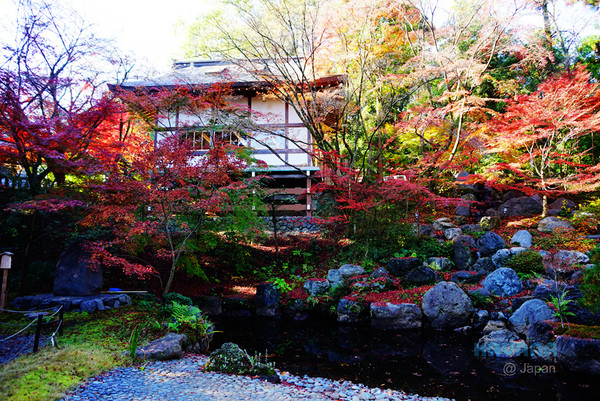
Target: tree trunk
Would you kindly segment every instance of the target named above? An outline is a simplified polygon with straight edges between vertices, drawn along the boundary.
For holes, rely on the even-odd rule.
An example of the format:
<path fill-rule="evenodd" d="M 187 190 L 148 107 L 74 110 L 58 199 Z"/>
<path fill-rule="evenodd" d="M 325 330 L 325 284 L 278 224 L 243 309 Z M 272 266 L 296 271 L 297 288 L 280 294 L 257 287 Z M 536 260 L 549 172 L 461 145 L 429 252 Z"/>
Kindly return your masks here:
<path fill-rule="evenodd" d="M 541 217 L 543 218 L 547 217 L 548 207 L 548 202 L 547 195 L 545 194 L 543 195 L 542 208 L 543 208 Z"/>

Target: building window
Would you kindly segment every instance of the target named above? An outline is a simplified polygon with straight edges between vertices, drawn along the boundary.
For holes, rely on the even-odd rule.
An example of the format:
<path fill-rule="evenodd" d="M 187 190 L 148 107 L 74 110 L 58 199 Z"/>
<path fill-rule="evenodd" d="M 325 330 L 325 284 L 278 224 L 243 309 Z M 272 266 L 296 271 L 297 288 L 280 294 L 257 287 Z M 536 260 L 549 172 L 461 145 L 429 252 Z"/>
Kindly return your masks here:
<path fill-rule="evenodd" d="M 188 131 L 183 134 L 185 139 L 191 141 L 192 145 L 195 150 L 209 150 L 214 145 L 218 143 L 224 143 L 239 146 L 245 146 L 245 142 L 240 133 L 228 131 L 211 131 L 201 130 L 199 131 Z"/>

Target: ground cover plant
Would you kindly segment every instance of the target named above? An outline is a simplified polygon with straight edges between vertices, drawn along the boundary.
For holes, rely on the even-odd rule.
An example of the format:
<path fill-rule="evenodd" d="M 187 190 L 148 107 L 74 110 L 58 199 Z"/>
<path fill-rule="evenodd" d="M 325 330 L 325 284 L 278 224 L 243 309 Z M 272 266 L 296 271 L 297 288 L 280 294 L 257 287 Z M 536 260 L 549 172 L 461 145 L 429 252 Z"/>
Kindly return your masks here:
<path fill-rule="evenodd" d="M 75 312 L 65 314 L 64 327 L 64 335 L 57 338 L 59 347 L 44 346 L 35 354 L 29 353 L 0 366 L 0 398 L 4 400 L 50 400 L 63 398 L 66 391 L 80 384 L 89 378 L 118 366 L 129 365 L 137 362 L 129 357 L 129 348 L 133 332 L 137 331 L 137 341 L 141 344 L 157 338 L 166 332 L 166 327 L 158 322 L 158 306 L 154 303 L 147 304 L 137 302 L 133 305 L 90 314 Z M 7 317 L 4 313 L 1 320 L 6 323 L 22 323 L 22 318 Z M 0 328 L 8 334 L 13 334 L 3 326 Z M 51 334 L 44 329 L 43 336 Z"/>

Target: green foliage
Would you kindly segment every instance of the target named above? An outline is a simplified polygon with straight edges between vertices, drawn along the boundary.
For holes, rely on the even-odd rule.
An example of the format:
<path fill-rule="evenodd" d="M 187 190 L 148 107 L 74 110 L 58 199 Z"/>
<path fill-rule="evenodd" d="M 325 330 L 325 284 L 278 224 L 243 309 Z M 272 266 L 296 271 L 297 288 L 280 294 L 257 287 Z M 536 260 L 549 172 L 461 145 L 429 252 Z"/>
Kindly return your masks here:
<path fill-rule="evenodd" d="M 452 257 L 453 253 L 453 245 L 451 241 L 441 242 L 434 238 L 427 236 L 417 241 L 417 243 L 415 247 L 415 251 L 418 257 L 424 261 L 431 257 Z"/>
<path fill-rule="evenodd" d="M 171 312 L 172 321 L 167 323 L 167 328 L 172 331 L 186 335 L 191 343 L 206 343 L 208 348 L 208 342 L 212 334 L 215 333 L 214 326 L 202 313 L 198 307 L 191 305 L 183 305 L 173 300 Z"/>
<path fill-rule="evenodd" d="M 131 333 L 128 346 L 128 352 L 131 359 L 135 359 L 135 352 L 138 347 L 140 346 L 141 327 L 137 325 Z"/>
<path fill-rule="evenodd" d="M 490 296 L 485 296 L 477 292 L 470 291 L 466 291 L 467 294 L 472 301 L 474 306 L 478 308 L 484 308 L 489 306 L 493 304 L 493 300 Z"/>
<path fill-rule="evenodd" d="M 537 252 L 532 250 L 528 250 L 523 252 L 519 253 L 511 258 L 505 262 L 505 266 L 510 268 L 514 270 L 518 273 L 527 275 L 536 274 L 543 274 L 545 270 L 543 263 L 543 259 L 541 255 Z"/>
<path fill-rule="evenodd" d="M 577 58 L 577 61 L 585 64 L 587 68 L 595 79 L 600 80 L 600 35 L 592 35 L 594 36 L 589 36 L 583 39 L 577 50 L 578 50 L 579 54 Z"/>
<path fill-rule="evenodd" d="M 284 294 L 292 290 L 292 286 L 288 284 L 285 280 L 286 279 L 280 278 L 278 277 L 273 280 L 273 285 L 277 288 L 280 293 Z"/>
<path fill-rule="evenodd" d="M 193 304 L 192 300 L 188 297 L 184 296 L 181 294 L 173 292 L 174 293 L 169 293 L 165 295 L 165 303 L 169 304 L 170 303 L 177 303 L 180 305 L 189 305 L 189 306 L 193 305 Z"/>
<path fill-rule="evenodd" d="M 568 305 L 574 301 L 566 298 L 568 291 L 562 291 L 556 296 L 551 295 L 550 298 L 551 302 L 556 310 L 555 311 L 555 317 L 559 317 L 562 326 L 564 326 L 565 321 L 567 316 L 576 316 L 573 312 L 568 311 Z"/>
<path fill-rule="evenodd" d="M 600 312 L 600 264 L 596 263 L 594 267 L 585 269 L 583 272 L 582 282 L 580 288 L 583 294 L 583 298 L 579 301 L 586 307 L 595 312 Z M 592 257 L 595 261 L 600 255 L 599 247 L 596 247 Z"/>

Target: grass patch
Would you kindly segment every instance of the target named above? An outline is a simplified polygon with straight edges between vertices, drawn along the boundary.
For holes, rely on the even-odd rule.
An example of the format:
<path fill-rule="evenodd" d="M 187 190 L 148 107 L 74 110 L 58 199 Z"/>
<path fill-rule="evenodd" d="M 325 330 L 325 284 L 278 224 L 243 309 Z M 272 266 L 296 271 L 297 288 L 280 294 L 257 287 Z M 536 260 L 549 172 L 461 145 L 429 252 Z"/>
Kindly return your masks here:
<path fill-rule="evenodd" d="M 560 323 L 552 323 L 554 333 L 557 335 L 565 335 L 585 339 L 600 339 L 600 326 L 591 326 L 568 323 L 564 323 L 564 327 L 561 327 Z"/>
<path fill-rule="evenodd" d="M 58 338 L 58 348 L 44 346 L 37 354 L 27 354 L 17 358 L 5 365 L 0 365 L 0 400 L 20 401 L 53 400 L 63 398 L 68 390 L 73 388 L 90 378 L 98 375 L 115 367 L 132 363 L 126 354 L 132 331 L 138 327 L 141 344 L 159 337 L 164 332 L 148 329 L 157 326 L 152 324 L 156 315 L 138 306 L 134 305 L 90 314 L 73 312 L 65 314 L 64 327 L 64 335 Z M 47 335 L 57 327 L 43 329 L 43 334 Z M 17 321 L 11 317 L 12 323 Z"/>
<path fill-rule="evenodd" d="M 70 344 L 59 349 L 46 347 L 36 354 L 29 354 L 16 359 L 5 365 L 0 366 L 0 400 L 15 400 L 42 401 L 59 399 L 65 396 L 67 390 L 81 383 L 85 380 L 126 362 L 125 358 L 102 347 L 74 345 Z"/>

